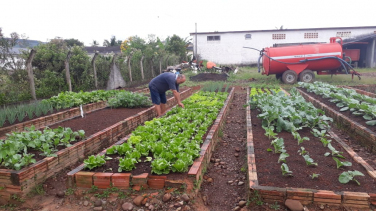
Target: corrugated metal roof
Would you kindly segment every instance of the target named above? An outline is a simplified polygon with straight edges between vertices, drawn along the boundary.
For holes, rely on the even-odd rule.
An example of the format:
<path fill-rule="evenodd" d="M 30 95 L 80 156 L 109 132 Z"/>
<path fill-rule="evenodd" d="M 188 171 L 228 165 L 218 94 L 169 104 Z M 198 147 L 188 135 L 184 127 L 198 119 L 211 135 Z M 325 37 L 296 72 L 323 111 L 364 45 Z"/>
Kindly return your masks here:
<path fill-rule="evenodd" d="M 262 32 L 275 32 L 288 31 L 292 31 L 315 30 L 319 30 L 338 29 L 363 29 L 372 28 L 376 28 L 376 26 L 358 26 L 356 27 L 337 27 L 319 28 L 309 28 L 291 29 L 285 29 L 279 30 L 281 29 L 263 30 L 256 30 L 238 31 L 224 31 L 206 32 L 197 32 L 197 34 L 216 34 L 235 33 L 243 33 Z M 195 32 L 191 32 L 190 35 L 194 35 L 196 34 Z"/>
<path fill-rule="evenodd" d="M 374 33 L 368 33 L 370 34 L 365 34 L 357 36 L 352 38 L 348 38 L 343 40 L 343 45 L 350 45 L 355 42 L 359 42 L 368 40 L 376 38 L 376 34 Z"/>

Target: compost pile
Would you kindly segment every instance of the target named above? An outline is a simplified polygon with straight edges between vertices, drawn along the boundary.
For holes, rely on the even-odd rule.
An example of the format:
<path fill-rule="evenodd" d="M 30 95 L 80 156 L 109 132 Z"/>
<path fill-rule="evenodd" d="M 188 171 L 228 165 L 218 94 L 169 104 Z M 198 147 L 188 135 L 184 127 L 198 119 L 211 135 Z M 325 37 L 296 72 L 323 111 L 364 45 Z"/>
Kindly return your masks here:
<path fill-rule="evenodd" d="M 201 73 L 194 76 L 191 76 L 190 79 L 192 81 L 226 81 L 228 76 L 228 75 L 224 73 L 223 74 L 213 73 Z"/>

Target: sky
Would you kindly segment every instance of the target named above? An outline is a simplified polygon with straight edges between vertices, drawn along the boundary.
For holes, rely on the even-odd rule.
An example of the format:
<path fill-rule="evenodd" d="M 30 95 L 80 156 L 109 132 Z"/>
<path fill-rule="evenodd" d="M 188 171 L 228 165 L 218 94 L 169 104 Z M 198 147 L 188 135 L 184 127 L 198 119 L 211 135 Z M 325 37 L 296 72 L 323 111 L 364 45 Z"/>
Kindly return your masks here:
<path fill-rule="evenodd" d="M 368 26 L 376 26 L 376 0 L 343 0 L 339 1 L 321 0 L 198 0 L 183 1 L 179 0 L 94 0 L 0 0 L 0 27 L 7 38 L 13 31 L 25 35 L 29 39 L 47 42 L 51 39 L 58 37 L 65 39 L 73 38 L 84 42 L 85 46 L 90 46 L 95 39 L 101 46 L 105 39 L 109 40 L 113 35 L 118 40 L 124 40 L 131 36 L 137 36 L 146 39 L 150 33 L 164 39 L 175 34 L 183 38 L 190 37 L 190 33 L 195 32 L 195 26 L 197 22 L 197 32 L 231 31 L 260 30 L 276 29 L 282 26 L 287 29 L 306 28 L 339 27 Z"/>

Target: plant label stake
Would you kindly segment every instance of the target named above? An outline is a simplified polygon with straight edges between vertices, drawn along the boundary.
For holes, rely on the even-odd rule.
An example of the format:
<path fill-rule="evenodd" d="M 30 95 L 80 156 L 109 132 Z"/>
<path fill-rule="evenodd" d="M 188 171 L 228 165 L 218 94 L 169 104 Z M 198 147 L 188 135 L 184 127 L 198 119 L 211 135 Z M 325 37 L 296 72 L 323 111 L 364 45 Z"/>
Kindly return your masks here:
<path fill-rule="evenodd" d="M 80 108 L 82 119 L 84 117 L 84 113 L 82 108 L 82 104 L 81 103 Z"/>

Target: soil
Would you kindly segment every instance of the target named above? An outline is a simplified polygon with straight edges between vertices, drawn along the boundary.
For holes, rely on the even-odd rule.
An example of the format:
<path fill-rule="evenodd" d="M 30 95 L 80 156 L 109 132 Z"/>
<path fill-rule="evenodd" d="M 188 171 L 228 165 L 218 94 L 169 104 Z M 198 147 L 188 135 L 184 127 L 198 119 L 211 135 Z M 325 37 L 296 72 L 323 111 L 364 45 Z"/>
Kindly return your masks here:
<path fill-rule="evenodd" d="M 337 170 L 336 163 L 331 156 L 325 157 L 324 153 L 331 151 L 324 147 L 320 140 L 312 135 L 310 128 L 304 128 L 299 131 L 301 137 L 309 137 L 310 141 L 305 141 L 299 145 L 293 137 L 291 133 L 283 131 L 276 136 L 284 139 L 285 148 L 290 156 L 286 159 L 286 164 L 293 173 L 293 177 L 282 176 L 281 169 L 281 163 L 278 163 L 279 154 L 275 154 L 266 150 L 274 147 L 270 145 L 271 140 L 264 135 L 265 131 L 262 127 L 262 120 L 256 117 L 260 112 L 252 109 L 251 113 L 253 137 L 254 137 L 255 154 L 257 167 L 257 172 L 259 181 L 259 185 L 266 186 L 280 187 L 307 188 L 319 190 L 344 191 L 363 192 L 372 193 L 376 187 L 376 181 L 370 177 L 362 166 L 354 161 L 340 145 L 334 139 L 331 144 L 336 150 L 341 151 L 346 159 L 340 159 L 343 161 L 350 161 L 353 165 L 349 167 L 342 167 Z M 343 172 L 357 170 L 363 173 L 365 176 L 359 176 L 355 178 L 360 182 L 360 186 L 352 181 L 346 184 L 341 184 L 338 180 L 339 175 Z M 303 147 L 309 152 L 309 156 L 319 165 L 315 167 L 307 166 L 304 159 L 298 152 Z M 318 178 L 312 179 L 310 177 L 313 173 L 320 174 Z"/>
<path fill-rule="evenodd" d="M 354 116 L 350 110 L 344 111 L 340 111 L 341 108 L 337 107 L 335 103 L 328 101 L 331 99 L 329 98 L 324 98 L 311 92 L 307 92 L 307 90 L 302 88 L 297 88 L 301 90 L 302 90 L 310 96 L 325 104 L 334 110 L 344 115 L 349 118 L 353 121 L 358 123 L 365 127 L 374 132 L 376 132 L 376 126 L 372 126 L 368 125 L 365 123 L 367 121 L 361 116 Z"/>
<path fill-rule="evenodd" d="M 200 193 L 201 197 L 205 197 L 208 209 L 212 211 L 223 210 L 233 210 L 241 200 L 247 201 L 247 163 L 245 158 L 247 153 L 246 140 L 246 134 L 247 136 L 245 109 L 243 106 L 246 102 L 246 93 L 237 87 L 226 118 L 226 122 L 222 130 L 223 135 L 216 147 L 206 173 L 201 188 Z M 244 182 L 244 185 L 238 185 L 238 181 Z M 229 185 L 228 181 L 233 181 L 233 183 Z"/>
<path fill-rule="evenodd" d="M 191 76 L 190 79 L 192 81 L 226 81 L 228 76 L 228 75 L 224 73 L 223 74 L 213 73 L 201 73 L 194 76 Z"/>
<path fill-rule="evenodd" d="M 351 86 L 351 87 L 359 89 L 375 94 L 376 92 L 376 85 L 369 85 L 367 86 Z"/>

